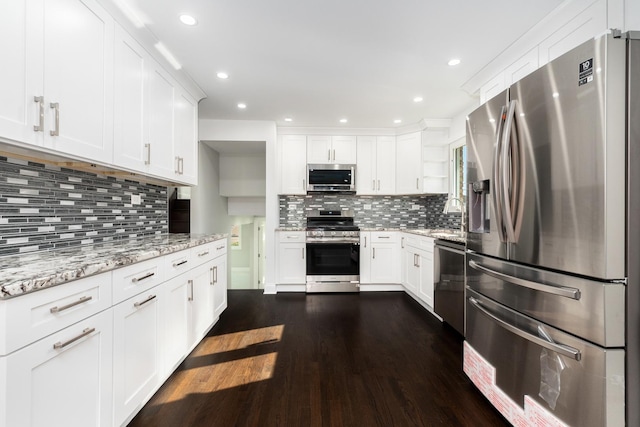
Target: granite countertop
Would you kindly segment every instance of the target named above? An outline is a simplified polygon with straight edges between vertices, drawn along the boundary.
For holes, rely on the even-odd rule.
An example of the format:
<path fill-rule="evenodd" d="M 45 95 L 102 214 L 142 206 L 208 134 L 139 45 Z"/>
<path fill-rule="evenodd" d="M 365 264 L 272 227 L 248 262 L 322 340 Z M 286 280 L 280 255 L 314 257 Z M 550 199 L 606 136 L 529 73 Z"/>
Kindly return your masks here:
<path fill-rule="evenodd" d="M 198 235 L 192 234 L 163 234 L 159 235 L 114 241 L 97 244 L 76 246 L 58 250 L 0 257 L 0 299 L 6 299 L 96 274 L 105 272 L 142 261 L 214 241 L 227 238 L 227 234 Z"/>
<path fill-rule="evenodd" d="M 360 230 L 364 232 L 379 231 L 387 231 L 396 232 L 400 231 L 433 238 L 451 241 L 463 244 L 466 244 L 466 233 L 459 231 L 461 230 L 447 229 L 421 229 L 399 228 L 371 227 L 361 227 Z M 275 230 L 278 231 L 305 231 L 305 228 L 297 227 L 280 227 Z"/>

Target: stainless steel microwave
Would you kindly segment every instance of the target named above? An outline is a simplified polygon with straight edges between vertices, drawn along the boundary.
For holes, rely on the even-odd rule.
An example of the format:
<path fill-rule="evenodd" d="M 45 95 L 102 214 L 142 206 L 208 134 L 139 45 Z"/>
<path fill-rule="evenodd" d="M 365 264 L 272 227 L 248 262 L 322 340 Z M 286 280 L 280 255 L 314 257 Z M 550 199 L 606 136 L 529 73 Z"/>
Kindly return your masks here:
<path fill-rule="evenodd" d="M 355 164 L 308 164 L 307 171 L 307 193 L 311 194 L 316 193 L 346 193 L 355 194 Z"/>

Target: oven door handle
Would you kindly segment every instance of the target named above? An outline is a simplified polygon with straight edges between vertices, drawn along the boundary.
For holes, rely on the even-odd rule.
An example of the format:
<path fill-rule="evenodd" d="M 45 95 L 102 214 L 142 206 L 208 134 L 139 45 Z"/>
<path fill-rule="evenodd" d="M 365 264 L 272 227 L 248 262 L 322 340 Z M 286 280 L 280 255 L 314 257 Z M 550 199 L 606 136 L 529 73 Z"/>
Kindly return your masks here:
<path fill-rule="evenodd" d="M 338 239 L 334 238 L 315 238 L 311 239 L 307 239 L 306 242 L 308 244 L 322 244 L 326 243 L 345 244 L 358 244 L 358 246 L 360 242 L 359 239 L 355 238 Z"/>
<path fill-rule="evenodd" d="M 468 297 L 468 301 L 483 314 L 508 331 L 526 340 L 552 351 L 578 361 L 581 361 L 581 354 L 580 350 L 574 348 L 566 345 L 551 342 L 522 330 L 515 326 L 510 324 L 491 313 L 487 309 L 483 307 L 480 301 L 472 297 Z"/>

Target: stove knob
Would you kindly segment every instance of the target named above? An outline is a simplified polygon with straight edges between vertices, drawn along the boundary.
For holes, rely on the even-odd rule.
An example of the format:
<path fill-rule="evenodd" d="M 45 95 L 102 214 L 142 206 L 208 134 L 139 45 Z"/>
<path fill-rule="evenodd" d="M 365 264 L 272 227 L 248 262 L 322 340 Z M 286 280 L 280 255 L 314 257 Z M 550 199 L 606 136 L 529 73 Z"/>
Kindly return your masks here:
<path fill-rule="evenodd" d="M 335 236 L 336 234 L 335 230 L 334 232 L 333 230 L 331 233 L 332 236 Z"/>

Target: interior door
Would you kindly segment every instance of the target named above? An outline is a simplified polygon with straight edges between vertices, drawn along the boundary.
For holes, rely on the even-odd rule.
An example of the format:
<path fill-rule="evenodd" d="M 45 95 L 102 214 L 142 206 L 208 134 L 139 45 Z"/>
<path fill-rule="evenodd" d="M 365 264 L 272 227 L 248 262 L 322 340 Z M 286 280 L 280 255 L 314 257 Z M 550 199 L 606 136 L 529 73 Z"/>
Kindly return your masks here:
<path fill-rule="evenodd" d="M 501 122 L 502 108 L 508 104 L 508 91 L 503 91 L 470 114 L 467 121 L 467 175 L 469 186 L 472 187 L 476 182 L 476 191 L 469 189 L 468 216 L 477 215 L 483 217 L 482 223 L 486 226 L 470 226 L 467 235 L 467 248 L 480 253 L 506 259 L 506 244 L 499 234 L 499 224 L 500 218 L 496 213 L 496 183 L 494 179 L 494 162 L 496 155 L 498 132 L 498 126 Z M 470 225 L 476 224 L 474 221 L 470 221 Z"/>

